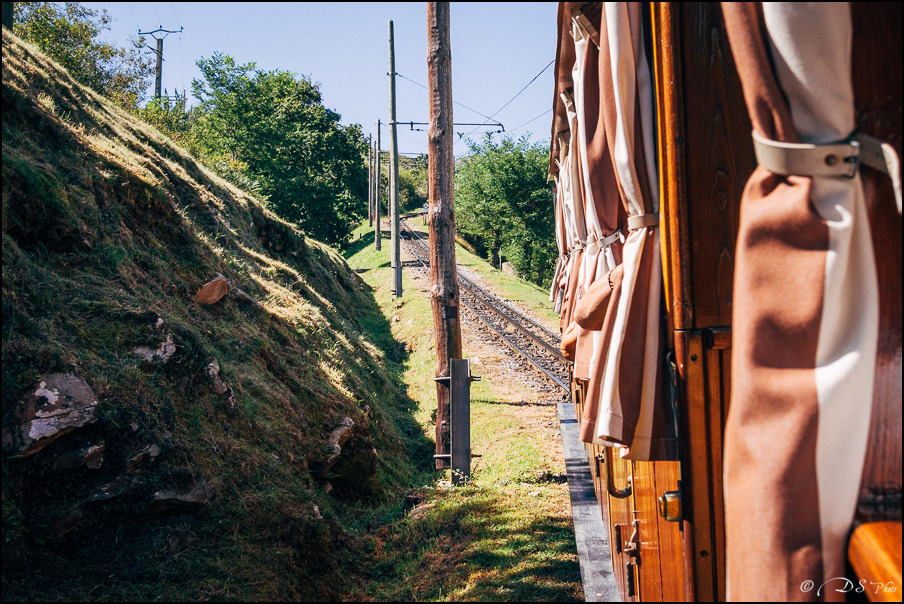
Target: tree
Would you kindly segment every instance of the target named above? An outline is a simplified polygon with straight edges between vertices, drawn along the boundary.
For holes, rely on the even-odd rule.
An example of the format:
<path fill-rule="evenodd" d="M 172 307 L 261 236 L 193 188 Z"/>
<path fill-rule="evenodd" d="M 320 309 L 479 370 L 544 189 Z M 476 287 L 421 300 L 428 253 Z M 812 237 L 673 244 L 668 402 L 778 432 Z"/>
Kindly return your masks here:
<path fill-rule="evenodd" d="M 139 50 L 144 46 L 144 39 L 140 37 L 134 40 L 131 48 L 119 48 L 97 39 L 101 32 L 109 28 L 111 18 L 105 10 L 98 12 L 74 2 L 15 2 L 14 6 L 15 16 L 13 31 L 19 37 L 34 44 L 65 68 L 76 80 L 113 100 L 125 108 L 134 109 L 143 98 L 153 72 L 152 60 L 142 55 Z"/>
<path fill-rule="evenodd" d="M 253 184 L 277 214 L 298 224 L 315 238 L 331 244 L 343 244 L 349 236 L 352 223 L 364 217 L 366 211 L 367 177 L 365 162 L 367 144 L 358 124 L 343 128 L 338 114 L 323 105 L 319 88 L 308 79 L 285 71 L 265 71 L 257 69 L 254 63 L 238 66 L 232 57 L 215 52 L 211 58 L 198 60 L 203 79 L 193 81 L 193 95 L 201 101 L 193 132 L 193 147 L 215 169 Z"/>
<path fill-rule="evenodd" d="M 552 277 L 557 252 L 555 247 L 553 192 L 547 183 L 548 157 L 546 146 L 540 144 L 530 145 L 525 136 L 516 141 L 508 136 L 495 143 L 488 133 L 482 142 L 469 141 L 469 154 L 456 170 L 456 222 L 459 232 L 475 241 L 477 248 L 488 249 L 493 266 L 498 266 L 502 255 L 511 261 L 519 274 L 539 285 L 548 285 Z"/>
<path fill-rule="evenodd" d="M 143 107 L 134 108 L 134 113 L 140 118 L 156 127 L 182 146 L 191 149 L 192 143 L 192 131 L 193 123 L 197 116 L 197 111 L 188 108 L 186 96 L 177 93 L 174 100 L 165 95 L 153 98 Z"/>
<path fill-rule="evenodd" d="M 399 202 L 401 211 L 420 211 L 427 198 L 428 182 L 427 184 L 428 171 L 426 155 L 411 157 L 400 157 L 399 172 Z"/>

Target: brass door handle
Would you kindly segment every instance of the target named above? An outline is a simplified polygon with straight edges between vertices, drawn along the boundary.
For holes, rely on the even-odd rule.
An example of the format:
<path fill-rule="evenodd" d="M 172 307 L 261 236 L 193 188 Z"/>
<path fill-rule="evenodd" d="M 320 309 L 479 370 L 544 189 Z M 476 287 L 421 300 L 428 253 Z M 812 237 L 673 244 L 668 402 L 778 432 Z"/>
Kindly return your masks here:
<path fill-rule="evenodd" d="M 605 449 L 606 462 L 607 466 L 607 491 L 610 496 L 617 499 L 624 499 L 630 496 L 632 491 L 632 476 L 628 476 L 627 487 L 623 489 L 617 489 L 614 484 L 613 469 L 611 453 L 612 447 L 607 446 Z"/>

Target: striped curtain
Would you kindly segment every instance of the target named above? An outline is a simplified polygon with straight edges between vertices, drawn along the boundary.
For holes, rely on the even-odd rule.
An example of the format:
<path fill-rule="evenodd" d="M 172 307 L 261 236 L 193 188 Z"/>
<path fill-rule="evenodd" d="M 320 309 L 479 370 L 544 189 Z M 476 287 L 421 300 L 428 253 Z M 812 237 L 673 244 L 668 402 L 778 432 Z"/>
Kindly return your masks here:
<path fill-rule="evenodd" d="M 662 378 L 664 343 L 661 319 L 662 276 L 658 224 L 658 183 L 655 161 L 653 95 L 651 73 L 644 48 L 641 4 L 637 3 L 606 2 L 601 20 L 600 105 L 617 184 L 629 231 L 622 250 L 620 291 L 613 292 L 602 341 L 602 367 L 589 387 L 588 397 L 597 400 L 596 417 L 586 419 L 593 422 L 592 442 L 621 445 L 623 457 L 635 460 L 675 459 L 675 441 L 670 431 L 669 411 L 663 398 Z"/>
<path fill-rule="evenodd" d="M 566 303 L 562 308 L 563 346 L 574 351 L 574 378 L 588 380 L 580 432 L 582 441 L 621 447 L 623 456 L 634 460 L 675 459 L 677 451 L 669 407 L 663 397 L 662 277 L 658 227 L 658 186 L 654 157 L 653 93 L 650 69 L 644 48 L 641 4 L 612 2 L 599 5 L 560 3 L 559 18 L 557 97 L 553 130 L 560 131 L 567 120 L 569 148 L 560 142 L 556 179 L 562 199 L 581 197 L 585 230 L 570 257 Z M 572 94 L 561 88 L 567 80 Z M 592 7 L 593 14 L 579 11 Z"/>
<path fill-rule="evenodd" d="M 725 517 L 729 599 L 741 601 L 843 599 L 845 568 L 844 545 L 854 516 L 869 426 L 878 329 L 878 289 L 869 226 L 860 178 L 778 176 L 759 166 L 747 182 L 742 201 L 733 294 L 732 394 L 725 433 Z M 723 3 L 723 12 L 751 120 L 757 134 L 776 141 L 821 144 L 848 139 L 855 127 L 851 73 L 852 29 L 848 3 Z"/>

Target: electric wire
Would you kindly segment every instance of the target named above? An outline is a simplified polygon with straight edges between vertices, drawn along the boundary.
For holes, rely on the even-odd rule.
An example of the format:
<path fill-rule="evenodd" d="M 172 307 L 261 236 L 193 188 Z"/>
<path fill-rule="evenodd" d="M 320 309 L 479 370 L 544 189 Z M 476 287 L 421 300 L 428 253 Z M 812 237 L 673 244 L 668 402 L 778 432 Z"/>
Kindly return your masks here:
<path fill-rule="evenodd" d="M 136 30 L 140 31 L 140 26 L 136 16 L 131 2 L 129 2 L 128 5 L 135 21 L 136 25 Z"/>
<path fill-rule="evenodd" d="M 429 149 L 429 148 L 426 143 L 417 140 L 400 132 L 399 133 L 397 128 L 397 135 L 403 137 L 420 145 L 424 147 Z"/>
<path fill-rule="evenodd" d="M 487 119 L 493 119 L 519 96 L 535 81 L 551 66 L 555 63 L 555 59 L 553 59 L 517 93 L 507 102 Z M 460 140 L 471 135 L 477 128 L 474 129 L 459 138 Z"/>
<path fill-rule="evenodd" d="M 180 27 L 179 37 L 180 59 L 181 82 L 183 86 L 183 97 L 187 97 L 185 82 L 184 65 L 184 61 L 182 32 L 183 28 L 180 21 L 177 16 L 173 2 L 170 2 L 171 9 L 178 26 Z"/>
<path fill-rule="evenodd" d="M 178 18 L 175 10 L 174 5 L 171 1 L 170 3 L 171 7 L 175 20 L 176 18 L 177 25 L 179 25 L 181 29 L 181 24 L 181 23 Z"/>
<path fill-rule="evenodd" d="M 541 114 L 534 118 L 512 129 L 510 132 L 513 132 L 543 117 L 552 111 L 551 107 L 545 111 Z"/>
<path fill-rule="evenodd" d="M 184 63 L 184 59 L 182 39 L 182 34 L 180 31 L 179 36 L 180 62 L 181 81 L 183 86 L 183 97 L 187 99 L 187 94 L 185 82 Z"/>
<path fill-rule="evenodd" d="M 462 107 L 490 121 L 492 118 L 480 112 L 457 101 L 453 100 L 453 103 Z M 397 76 L 410 82 L 426 90 L 429 90 L 428 87 L 405 76 L 397 72 L 396 73 Z"/>

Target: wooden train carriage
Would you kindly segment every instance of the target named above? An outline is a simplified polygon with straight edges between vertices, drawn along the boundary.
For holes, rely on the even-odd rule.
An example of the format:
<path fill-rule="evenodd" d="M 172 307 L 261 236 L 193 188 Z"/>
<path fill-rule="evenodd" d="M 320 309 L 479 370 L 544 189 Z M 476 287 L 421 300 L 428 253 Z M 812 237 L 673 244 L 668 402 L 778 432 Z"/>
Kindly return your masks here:
<path fill-rule="evenodd" d="M 794 52 L 852 56 L 849 66 L 823 66 L 822 78 L 838 75 L 839 86 L 821 84 L 827 98 L 851 79 L 853 127 L 901 151 L 901 4 L 857 2 L 834 13 L 830 28 L 793 5 L 762 8 L 755 3 L 656 3 L 560 3 L 550 172 L 557 185 L 557 236 L 562 254 L 551 296 L 561 308 L 564 351 L 574 359 L 573 393 L 609 535 L 615 580 L 625 600 L 836 599 L 859 594 L 872 600 L 901 600 L 901 294 L 900 167 L 881 161 L 852 166 L 862 184 L 863 197 L 852 203 L 865 218 L 839 253 L 831 236 L 817 235 L 831 220 L 817 198 L 820 182 L 841 183 L 839 178 L 784 172 L 755 151 L 751 132 L 757 129 L 777 148 L 798 130 L 804 143 L 812 133 L 783 65 L 795 61 Z M 618 312 L 632 313 L 626 292 L 643 292 L 643 275 L 654 275 L 643 305 L 657 314 L 641 334 L 630 317 L 615 327 Z M 834 330 L 836 342 L 874 333 L 872 345 L 859 340 L 825 368 L 825 339 L 808 335 L 810 330 Z M 811 395 L 794 389 L 815 382 L 820 397 L 837 385 L 843 410 L 823 405 L 798 412 Z M 858 251 L 875 268 L 833 278 L 831 263 Z M 815 296 L 824 304 L 796 323 L 775 314 L 794 311 Z M 805 211 L 786 215 L 787 194 L 811 183 L 801 199 Z M 617 392 L 636 373 L 657 392 Z M 816 278 L 802 272 L 827 238 L 831 251 L 819 256 Z M 661 255 L 660 273 L 636 260 L 651 248 Z M 834 515 L 843 517 L 842 535 L 824 535 Z M 869 366 L 849 378 L 843 363 Z M 875 297 L 868 297 L 870 270 L 877 274 Z M 630 346 L 632 339 L 647 342 L 640 357 Z M 628 430 L 621 418 L 632 414 L 637 421 Z M 644 115 L 645 84 L 652 105 Z M 843 384 L 823 386 L 827 374 Z M 630 271 L 633 291 L 620 281 Z M 845 497 L 855 519 L 845 518 Z M 854 387 L 872 396 L 851 396 Z M 613 354 L 630 359 L 619 365 Z M 816 362 L 804 357 L 813 348 Z"/>

